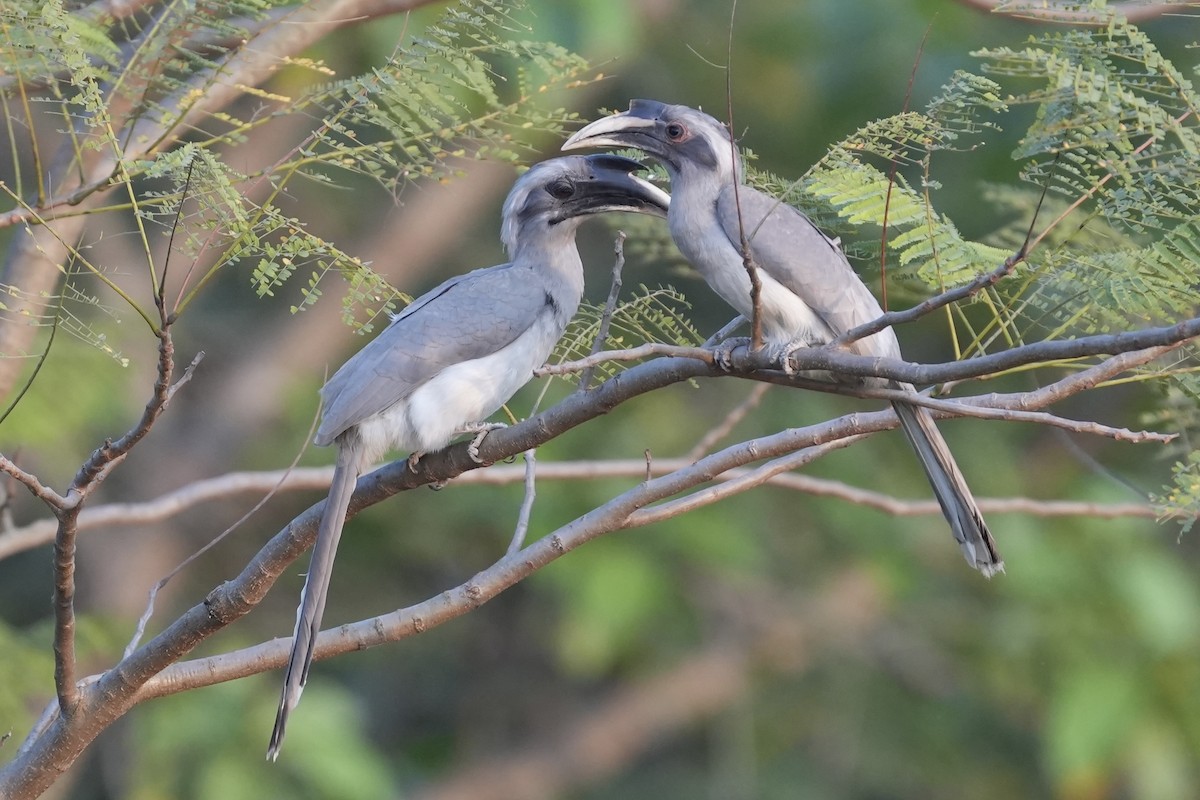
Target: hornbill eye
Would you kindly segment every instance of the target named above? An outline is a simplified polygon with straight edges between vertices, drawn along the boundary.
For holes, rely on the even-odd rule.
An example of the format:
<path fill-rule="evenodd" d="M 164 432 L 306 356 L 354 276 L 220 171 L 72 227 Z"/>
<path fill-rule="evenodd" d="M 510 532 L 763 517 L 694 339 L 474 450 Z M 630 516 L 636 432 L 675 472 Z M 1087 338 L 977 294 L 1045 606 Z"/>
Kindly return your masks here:
<path fill-rule="evenodd" d="M 570 181 L 564 178 L 560 178 L 555 180 L 545 187 L 545 190 L 553 197 L 558 200 L 565 200 L 571 198 L 575 193 L 575 187 Z"/>
<path fill-rule="evenodd" d="M 687 130 L 683 124 L 676 122 L 672 122 L 667 125 L 665 130 L 668 138 L 675 143 L 681 141 L 687 136 Z"/>

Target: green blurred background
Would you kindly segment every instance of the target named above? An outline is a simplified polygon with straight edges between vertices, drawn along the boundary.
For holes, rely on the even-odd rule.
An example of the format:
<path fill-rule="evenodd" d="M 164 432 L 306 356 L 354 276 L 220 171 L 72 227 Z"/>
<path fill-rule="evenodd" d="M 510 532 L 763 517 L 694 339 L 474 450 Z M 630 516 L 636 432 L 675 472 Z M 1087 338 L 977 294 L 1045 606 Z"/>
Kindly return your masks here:
<path fill-rule="evenodd" d="M 608 536 L 565 557 L 467 617 L 400 643 L 317 664 L 278 765 L 262 761 L 281 677 L 275 673 L 148 703 L 114 725 L 55 791 L 76 798 L 818 798 L 1182 798 L 1200 795 L 1200 608 L 1195 540 L 1154 521 L 996 514 L 990 518 L 1010 570 L 989 583 L 965 566 L 939 516 L 900 517 L 779 488 L 764 488 L 654 527 Z M 901 111 L 917 54 L 912 104 L 921 106 L 957 68 L 976 69 L 972 48 L 1020 43 L 1035 27 L 978 12 L 952 0 L 742 0 L 731 41 L 736 128 L 763 168 L 794 177 L 864 122 Z M 283 468 L 303 443 L 323 376 L 363 343 L 340 323 L 337 297 L 292 317 L 293 296 L 256 299 L 245 276 L 228 272 L 176 331 L 180 353 L 209 355 L 155 432 L 107 482 L 98 501 L 137 501 L 228 470 Z M 640 96 L 724 110 L 730 3 L 699 0 L 533 0 L 528 35 L 577 49 L 609 77 L 560 101 L 588 118 Z M 408 492 L 354 519 L 342 543 L 326 618 L 328 626 L 409 605 L 460 583 L 501 556 L 515 521 L 522 490 L 519 485 Z M 456 271 L 499 262 L 498 208 L 515 173 L 507 166 L 471 162 L 462 179 L 407 190 L 397 203 L 373 185 L 293 186 L 291 211 L 415 295 Z M 65 338 L 0 441 L 52 485 L 63 486 L 91 448 L 132 423 L 152 381 L 154 343 L 132 324 L 105 323 L 129 367 Z M 943 428 L 977 495 L 1133 503 L 1168 483 L 1171 463 L 1156 446 L 1113 443 L 1020 424 L 957 420 Z M 90 532 L 79 541 L 84 672 L 102 669 L 118 656 L 155 580 L 254 504 L 246 497 L 210 504 L 163 524 Z M 725 379 L 673 388 L 633 402 L 543 448 L 540 461 L 681 456 L 753 388 Z M 52 695 L 49 553 L 45 548 L 0 561 L 0 730 L 14 730 L 3 759 Z M 938 156 L 936 202 L 970 238 L 984 238 L 1003 222 L 983 197 L 987 183 L 1015 184 L 1019 165 L 1009 158 L 1031 110 L 1018 109 L 975 151 Z M 238 570 L 263 541 L 323 493 L 282 495 L 172 584 L 159 601 L 158 626 Z M 883 434 L 828 458 L 806 472 L 905 498 L 925 498 L 929 489 L 899 434 Z M 324 40 L 313 54 L 348 76 L 369 69 L 443 11 L 437 4 L 415 14 L 348 28 Z M 733 434 L 745 439 L 869 406 L 852 400 L 774 389 Z M 542 535 L 635 483 L 635 479 L 540 484 L 530 534 Z M 207 644 L 208 654 L 289 633 L 303 567 L 299 563 L 257 611 Z M 629 260 L 626 283 L 673 283 L 691 298 L 699 330 L 712 332 L 731 315 L 676 264 Z M 1137 427 L 1150 399 L 1137 387 L 1096 392 L 1059 409 L 1066 415 Z M 592 301 L 607 294 L 613 227 L 591 222 L 582 235 Z M 1196 23 L 1168 16 L 1142 25 L 1167 56 L 1190 72 Z M 240 166 L 271 162 L 306 131 L 281 126 L 228 154 Z M 933 319 L 900 332 L 910 358 L 949 358 L 944 327 Z M 93 248 L 104 264 L 136 263 L 135 240 L 92 230 Z M 35 501 L 15 490 L 11 511 L 19 524 L 44 514 Z M 282 92 L 311 74 L 284 70 L 271 87 Z M 515 413 L 528 413 L 539 386 L 512 402 Z M 304 463 L 327 464 L 331 453 L 314 449 Z"/>

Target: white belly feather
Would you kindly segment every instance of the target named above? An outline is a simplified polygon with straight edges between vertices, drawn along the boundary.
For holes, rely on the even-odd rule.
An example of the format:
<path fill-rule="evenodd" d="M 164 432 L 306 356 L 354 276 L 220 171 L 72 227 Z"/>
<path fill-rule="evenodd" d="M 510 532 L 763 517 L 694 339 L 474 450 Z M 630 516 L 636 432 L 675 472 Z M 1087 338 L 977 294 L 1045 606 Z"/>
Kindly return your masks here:
<path fill-rule="evenodd" d="M 431 452 L 442 448 L 466 426 L 486 420 L 531 378 L 533 370 L 544 363 L 557 339 L 552 315 L 546 314 L 532 327 L 503 349 L 485 357 L 451 365 L 424 383 L 404 400 L 360 423 L 360 431 L 369 452 L 369 460 L 375 460 L 390 449 Z"/>
<path fill-rule="evenodd" d="M 752 317 L 751 283 L 748 274 L 742 265 L 742 256 L 712 217 L 696 217 L 684 210 L 685 204 L 677 201 L 672 203 L 669 221 L 673 237 L 683 253 L 717 294 L 748 320 Z M 758 276 L 762 286 L 760 301 L 764 336 L 771 344 L 786 348 L 828 341 L 835 336 L 808 304 L 761 269 Z M 697 202 L 694 207 L 703 210 L 706 204 Z"/>

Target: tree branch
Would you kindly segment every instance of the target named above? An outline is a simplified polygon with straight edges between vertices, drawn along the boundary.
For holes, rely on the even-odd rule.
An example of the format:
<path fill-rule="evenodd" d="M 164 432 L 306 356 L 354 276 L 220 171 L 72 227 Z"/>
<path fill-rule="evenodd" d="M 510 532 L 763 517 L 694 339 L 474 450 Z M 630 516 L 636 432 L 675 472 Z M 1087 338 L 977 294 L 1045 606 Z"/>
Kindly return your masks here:
<path fill-rule="evenodd" d="M 858 355 L 831 347 L 798 348 L 788 355 L 791 372 L 801 373 L 825 371 L 839 375 L 866 378 L 882 378 L 921 385 L 937 384 L 982 377 L 1032 364 L 1062 361 L 1100 355 L 1111 355 L 1165 346 L 1176 346 L 1200 335 L 1200 318 L 1193 318 L 1171 326 L 1128 332 L 1037 342 L 966 360 L 925 365 L 893 359 Z M 690 347 L 651 343 L 628 349 L 604 352 L 576 361 L 544 366 L 534 372 L 539 375 L 566 374 L 607 361 L 632 361 L 656 355 L 695 360 L 711 366 L 714 362 L 713 351 L 706 347 Z M 813 389 L 813 382 L 781 372 L 766 354 L 748 352 L 745 347 L 732 349 L 728 374 Z M 841 389 L 832 384 L 827 391 L 853 394 L 854 388 Z"/>
<path fill-rule="evenodd" d="M 251 648 L 192 662 L 178 662 L 194 647 L 254 608 L 282 572 L 311 544 L 324 502 L 309 508 L 270 540 L 236 577 L 218 587 L 154 638 L 86 687 L 73 717 L 57 716 L 22 746 L 22 764 L 69 764 L 104 727 L 141 700 L 279 667 L 286 656 L 287 639 L 279 639 Z M 681 469 L 643 482 L 516 553 L 502 559 L 458 587 L 415 606 L 324 633 L 317 639 L 317 659 L 406 637 L 465 614 L 572 549 L 604 533 L 646 523 L 717 498 L 710 490 L 693 500 L 669 501 L 672 497 L 754 461 L 794 455 L 797 460 L 811 459 L 827 449 L 846 445 L 848 438 L 894 427 L 898 423 L 891 410 L 849 415 L 818 425 L 794 429 L 736 444 Z M 498 462 L 542 443 L 641 394 L 691 378 L 724 376 L 720 369 L 690 358 L 652 360 L 621 373 L 589 392 L 572 394 L 552 409 L 507 429 L 492 432 L 480 445 L 481 460 Z M 446 481 L 476 467 L 462 443 L 423 458 L 415 472 L 402 460 L 361 478 L 347 517 L 396 493 L 428 483 Z M 1105 347 L 1179 336 L 1191 329 L 1186 327 L 1050 343 L 1060 351 L 1099 352 Z M 1153 356 L 1154 352 L 1123 355 L 1059 382 L 1080 391 L 1104 379 L 1104 375 Z M 49 784 L 51 773 L 8 766 L 0 770 L 0 793 Z M 1027 408 L 1063 396 L 1064 389 L 1054 386 L 1009 398 L 1014 407 Z M 776 461 L 748 472 L 742 488 L 759 484 L 788 467 Z M 927 369 L 897 362 L 899 369 Z M 663 508 L 647 509 L 650 504 L 666 500 Z"/>
<path fill-rule="evenodd" d="M 730 601 L 733 631 L 708 644 L 667 669 L 607 694 L 586 711 L 560 721 L 543 741 L 528 749 L 511 749 L 457 769 L 451 777 L 419 790 L 412 800 L 522 800 L 566 796 L 574 789 L 595 784 L 636 758 L 665 737 L 738 703 L 753 687 L 752 675 L 762 668 L 803 674 L 818 654 L 841 649 L 857 649 L 872 638 L 885 615 L 885 605 L 875 581 L 861 571 L 848 570 L 835 576 L 817 591 L 768 603 L 736 597 Z"/>
<path fill-rule="evenodd" d="M 886 328 L 914 321 L 944 306 L 972 297 L 980 291 L 994 285 L 1012 273 L 1016 266 L 1023 261 L 1025 256 L 1023 250 L 1006 259 L 1003 264 L 991 272 L 981 274 L 969 283 L 953 288 L 904 310 L 886 312 L 876 319 L 847 331 L 831 341 L 828 347 L 838 347 L 865 338 L 881 331 Z"/>
<path fill-rule="evenodd" d="M 285 471 L 237 472 L 196 482 L 143 503 L 123 503 L 87 508 L 81 511 L 77 524 L 81 531 L 115 525 L 145 524 L 168 518 L 198 504 L 244 493 L 264 493 L 278 487 L 278 491 L 327 490 L 332 471 L 331 467 L 296 468 L 285 476 Z M 1070 396 L 1092 388 L 1122 373 L 1160 357 L 1177 348 L 1176 344 L 1118 355 L 1039 389 L 1016 395 L 992 394 L 960 399 L 949 406 L 930 400 L 931 405 L 944 411 L 946 416 L 968 416 L 974 414 L 974 409 L 1044 407 Z M 646 470 L 641 460 L 634 462 L 585 462 L 540 464 L 537 476 L 545 480 L 578 479 L 609 476 L 638 475 Z M 46 519 L 0 534 L 0 559 L 52 542 L 58 521 Z M 465 473 L 455 478 L 456 483 L 504 484 L 514 480 L 508 467 L 496 466 L 487 470 Z M 7 472 L 17 467 L 0 455 L 0 470 Z M 656 459 L 653 470 L 661 472 L 663 465 L 678 463 L 668 459 Z M 689 464 L 704 452 L 692 452 L 686 460 Z M 637 467 L 629 473 L 626 463 L 636 463 Z M 823 384 L 818 388 L 835 389 L 834 384 Z M 705 437 L 705 450 L 713 443 Z M 925 402 L 924 396 L 919 396 L 911 400 Z M 44 489 L 51 497 L 59 497 L 50 490 Z"/>
<path fill-rule="evenodd" d="M 693 447 L 688 453 L 686 459 L 693 460 L 700 458 L 727 435 L 752 411 L 757 408 L 770 385 L 766 383 L 757 383 L 741 403 L 729 412 L 721 423 L 709 430 Z"/>
<path fill-rule="evenodd" d="M 789 430 L 743 442 L 670 471 L 676 463 L 655 461 L 653 469 L 666 473 L 643 482 L 515 553 L 504 557 L 459 586 L 415 606 L 325 632 L 318 639 L 315 655 L 319 659 L 411 636 L 471 611 L 557 558 L 604 533 L 649 524 L 761 484 L 783 472 L 875 432 L 896 427 L 898 423 L 892 410 L 847 415 L 821 424 Z M 138 695 L 137 701 L 240 677 L 281 666 L 287 654 L 287 639 L 279 639 L 230 653 L 172 665 L 160 675 L 148 680 Z M 208 603 L 225 608 L 227 600 L 244 593 L 252 581 L 273 580 L 284 568 L 273 563 L 280 558 L 294 559 L 292 536 L 312 538 L 312 527 L 319 518 L 320 504 L 305 512 L 268 543 L 242 575 L 213 591 Z M 366 483 L 382 480 L 386 473 L 404 483 L 428 480 L 407 470 L 405 462 L 396 462 L 362 479 L 349 511 L 354 514 L 367 504 L 359 501 Z M 734 488 L 714 487 L 651 509 L 647 507 L 763 458 L 775 460 L 728 480 Z M 522 439 L 526 428 L 542 428 L 540 417 L 491 434 L 482 445 L 513 447 L 503 439 Z M 439 472 L 441 462 L 464 447 L 460 445 L 427 457 L 420 465 Z M 1038 507 L 1021 500 L 999 502 L 1002 508 L 1025 511 Z M 636 475 L 646 467 L 641 461 L 622 464 L 627 474 Z M 831 494 L 841 490 L 809 480 L 792 485 L 817 486 Z M 1013 398 L 1038 396 L 1047 402 L 1057 394 L 1040 390 Z M 562 419 L 565 413 L 561 406 L 548 411 L 541 417 Z M 1119 515 L 1149 515 L 1122 507 Z M 611 390 L 617 376 L 595 391 Z M 563 404 L 570 404 L 587 395 L 574 395 Z M 648 374 L 651 364 L 634 368 Z M 1052 514 L 1065 510 L 1045 504 Z M 878 501 L 883 508 L 899 501 Z M 595 467 L 588 465 L 588 475 L 595 476 Z M 1087 383 L 1070 376 L 1078 387 Z M 1034 402 L 1014 398 L 1013 403 Z M 266 590 L 255 585 L 254 594 Z"/>
<path fill-rule="evenodd" d="M 7 474 L 27 488 L 31 494 L 44 502 L 56 513 L 62 510 L 67 504 L 66 499 L 50 488 L 43 485 L 36 476 L 22 469 L 14 462 L 0 454 L 0 472 Z M 52 529 L 58 524 L 54 521 L 48 522 Z M 0 557 L 4 556 L 3 548 L 0 546 Z"/>

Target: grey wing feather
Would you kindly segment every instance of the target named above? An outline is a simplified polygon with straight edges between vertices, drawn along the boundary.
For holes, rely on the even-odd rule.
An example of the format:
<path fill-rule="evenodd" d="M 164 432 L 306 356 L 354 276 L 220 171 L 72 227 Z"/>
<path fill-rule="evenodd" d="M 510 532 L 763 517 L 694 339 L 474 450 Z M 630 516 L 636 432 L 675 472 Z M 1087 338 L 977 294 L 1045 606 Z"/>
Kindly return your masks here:
<path fill-rule="evenodd" d="M 881 306 L 847 261 L 838 244 L 823 234 L 804 214 L 777 199 L 744 185 L 738 191 L 742 221 L 754 260 L 762 270 L 803 300 L 838 335 L 882 315 Z M 904 432 L 918 454 L 922 466 L 967 561 L 987 577 L 1004 570 L 1004 564 L 971 491 L 928 410 L 915 405 L 898 401 L 893 404 Z M 732 187 L 725 188 L 717 200 L 717 214 L 726 235 L 740 251 L 738 208 Z M 900 358 L 900 351 L 894 332 L 887 329 L 850 345 L 859 354 Z M 912 390 L 910 384 L 898 384 L 902 388 Z"/>
<path fill-rule="evenodd" d="M 738 206 L 740 201 L 742 223 L 755 261 L 762 270 L 799 297 L 838 335 L 882 315 L 881 306 L 847 260 L 838 243 L 825 235 L 801 212 L 784 202 L 743 184 L 735 200 L 733 186 L 727 186 L 719 195 L 716 208 L 718 218 L 725 233 L 740 252 Z M 853 344 L 852 349 L 862 354 L 900 358 L 900 352 L 894 335 L 889 329 Z"/>
<path fill-rule="evenodd" d="M 532 268 L 505 264 L 473 271 L 451 279 L 420 297 L 394 318 L 389 326 L 351 358 L 330 379 L 321 391 L 325 410 L 315 441 L 323 446 L 351 426 L 390 408 L 447 366 L 481 358 L 504 348 L 535 323 L 537 317 L 552 304 L 549 293 L 531 290 L 544 280 Z"/>

